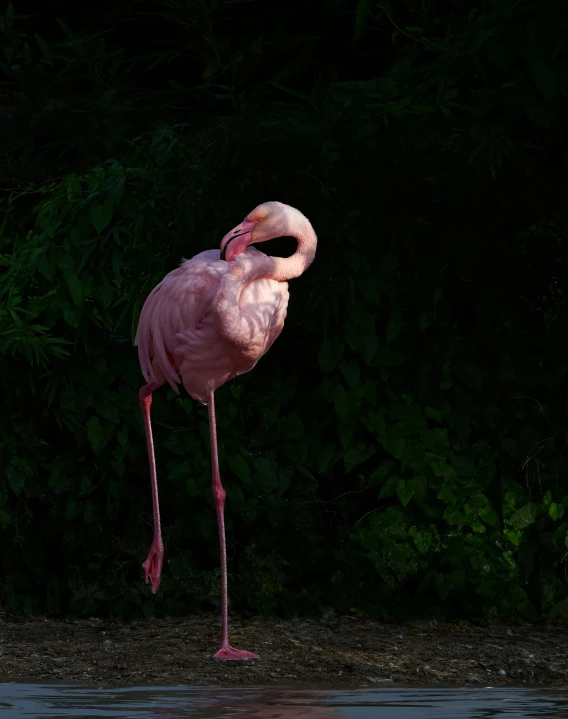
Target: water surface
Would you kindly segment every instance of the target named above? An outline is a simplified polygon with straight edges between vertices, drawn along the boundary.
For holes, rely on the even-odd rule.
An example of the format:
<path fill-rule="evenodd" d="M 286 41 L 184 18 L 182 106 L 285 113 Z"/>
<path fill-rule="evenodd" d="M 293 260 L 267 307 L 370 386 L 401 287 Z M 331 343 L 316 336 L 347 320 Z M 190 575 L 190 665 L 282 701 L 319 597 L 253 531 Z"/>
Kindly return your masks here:
<path fill-rule="evenodd" d="M 99 688 L 73 685 L 0 683 L 0 718 L 5 719 L 107 719 L 274 719 L 536 719 L 568 716 L 568 689 L 544 690 L 504 688 L 383 688 L 365 687 L 357 689 L 236 688 L 226 689 L 211 687 L 202 688 L 180 687 Z"/>

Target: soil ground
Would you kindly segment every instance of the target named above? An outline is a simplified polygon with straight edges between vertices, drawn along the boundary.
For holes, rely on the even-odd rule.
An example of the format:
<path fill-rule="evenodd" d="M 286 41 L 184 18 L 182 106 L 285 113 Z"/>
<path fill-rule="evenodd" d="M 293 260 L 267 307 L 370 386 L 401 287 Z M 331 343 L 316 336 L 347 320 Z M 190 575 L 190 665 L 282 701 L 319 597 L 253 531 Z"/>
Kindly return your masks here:
<path fill-rule="evenodd" d="M 276 620 L 232 621 L 231 636 L 234 646 L 259 653 L 262 659 L 243 662 L 215 662 L 210 657 L 217 647 L 219 620 L 205 616 L 181 619 L 149 620 L 126 623 L 93 619 L 75 621 L 16 617 L 8 615 L 0 625 L 0 681 L 52 681 L 113 686 L 167 684 L 236 686 L 241 685 L 371 684 L 464 685 L 568 686 L 568 627 L 559 624 L 549 626 L 420 622 L 390 624 L 362 618 L 334 617 L 326 621 L 308 620 Z"/>

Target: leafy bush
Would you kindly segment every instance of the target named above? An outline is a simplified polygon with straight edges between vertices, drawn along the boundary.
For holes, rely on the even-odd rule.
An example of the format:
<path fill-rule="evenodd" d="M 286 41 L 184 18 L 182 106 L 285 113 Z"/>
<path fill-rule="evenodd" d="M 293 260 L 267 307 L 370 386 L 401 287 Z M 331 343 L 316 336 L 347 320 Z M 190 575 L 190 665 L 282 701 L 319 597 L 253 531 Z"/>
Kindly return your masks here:
<path fill-rule="evenodd" d="M 390 616 L 445 615 L 542 617 L 566 614 L 567 494 L 565 463 L 568 336 L 564 293 L 566 224 L 563 120 L 568 76 L 562 32 L 566 11 L 562 3 L 544 2 L 536 7 L 500 0 L 471 13 L 458 3 L 440 17 L 413 1 L 403 10 L 330 0 L 321 4 L 319 34 L 305 38 L 291 31 L 291 8 L 253 16 L 245 3 L 170 4 L 153 48 L 127 58 L 118 55 L 120 28 L 103 41 L 94 19 L 92 33 L 76 34 L 66 26 L 59 51 L 19 31 L 11 9 L 4 19 L 6 92 L 16 105 L 3 162 L 13 181 L 4 195 L 1 243 L 0 344 L 3 359 L 0 464 L 0 599 L 10 611 L 121 615 L 180 613 L 217 604 L 217 538 L 211 493 L 206 414 L 202 407 L 165 389 L 156 394 L 153 413 L 167 552 L 162 591 L 154 598 L 139 579 L 151 536 L 151 511 L 146 452 L 137 399 L 142 377 L 131 345 L 141 304 L 152 286 L 183 257 L 219 245 L 220 237 L 255 205 L 273 197 L 297 206 L 311 219 L 321 240 L 315 264 L 291 286 L 291 306 L 284 334 L 256 369 L 219 391 L 219 434 L 227 507 L 232 599 L 239 608 L 262 613 L 312 611 L 323 605 Z M 98 71 L 85 93 L 72 90 L 85 62 Z M 285 239 L 272 242 L 271 252 L 284 254 L 292 245 Z M 149 28 L 157 8 L 150 4 L 141 26 Z M 156 62 L 150 82 L 139 68 Z M 45 107 L 60 108 L 53 123 Z"/>

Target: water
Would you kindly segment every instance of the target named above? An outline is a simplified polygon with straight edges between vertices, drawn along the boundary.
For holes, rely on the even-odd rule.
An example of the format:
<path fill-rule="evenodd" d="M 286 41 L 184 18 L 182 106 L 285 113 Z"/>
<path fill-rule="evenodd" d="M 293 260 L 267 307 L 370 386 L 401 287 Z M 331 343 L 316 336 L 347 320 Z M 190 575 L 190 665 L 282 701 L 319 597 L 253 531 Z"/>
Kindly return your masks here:
<path fill-rule="evenodd" d="M 113 689 L 88 687 L 73 685 L 0 683 L 0 718 L 5 719 L 111 719 L 414 719 L 530 719 L 568 717 L 568 690 L 544 690 L 501 688 L 364 688 L 347 690 L 275 688 L 234 688 L 148 687 Z"/>

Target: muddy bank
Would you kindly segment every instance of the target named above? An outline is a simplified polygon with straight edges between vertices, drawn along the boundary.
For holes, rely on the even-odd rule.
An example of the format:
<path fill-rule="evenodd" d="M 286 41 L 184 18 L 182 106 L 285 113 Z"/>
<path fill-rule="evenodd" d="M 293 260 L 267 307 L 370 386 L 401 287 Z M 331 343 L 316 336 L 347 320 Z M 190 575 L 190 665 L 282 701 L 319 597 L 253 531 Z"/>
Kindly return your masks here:
<path fill-rule="evenodd" d="M 60 621 L 40 618 L 26 619 L 7 616 L 0 626 L 0 681 L 54 681 L 123 686 L 157 684 L 216 685 L 319 684 L 418 684 L 568 686 L 568 627 L 561 625 L 537 626 L 495 624 L 480 626 L 463 623 L 457 624 L 418 622 L 387 624 L 360 618 L 342 618 L 324 622 L 313 620 L 257 620 L 244 623 L 233 620 L 232 641 L 235 647 L 260 653 L 261 660 L 242 662 L 215 662 L 210 657 L 217 647 L 219 621 L 212 617 L 138 621 L 126 624 L 100 620 Z"/>

